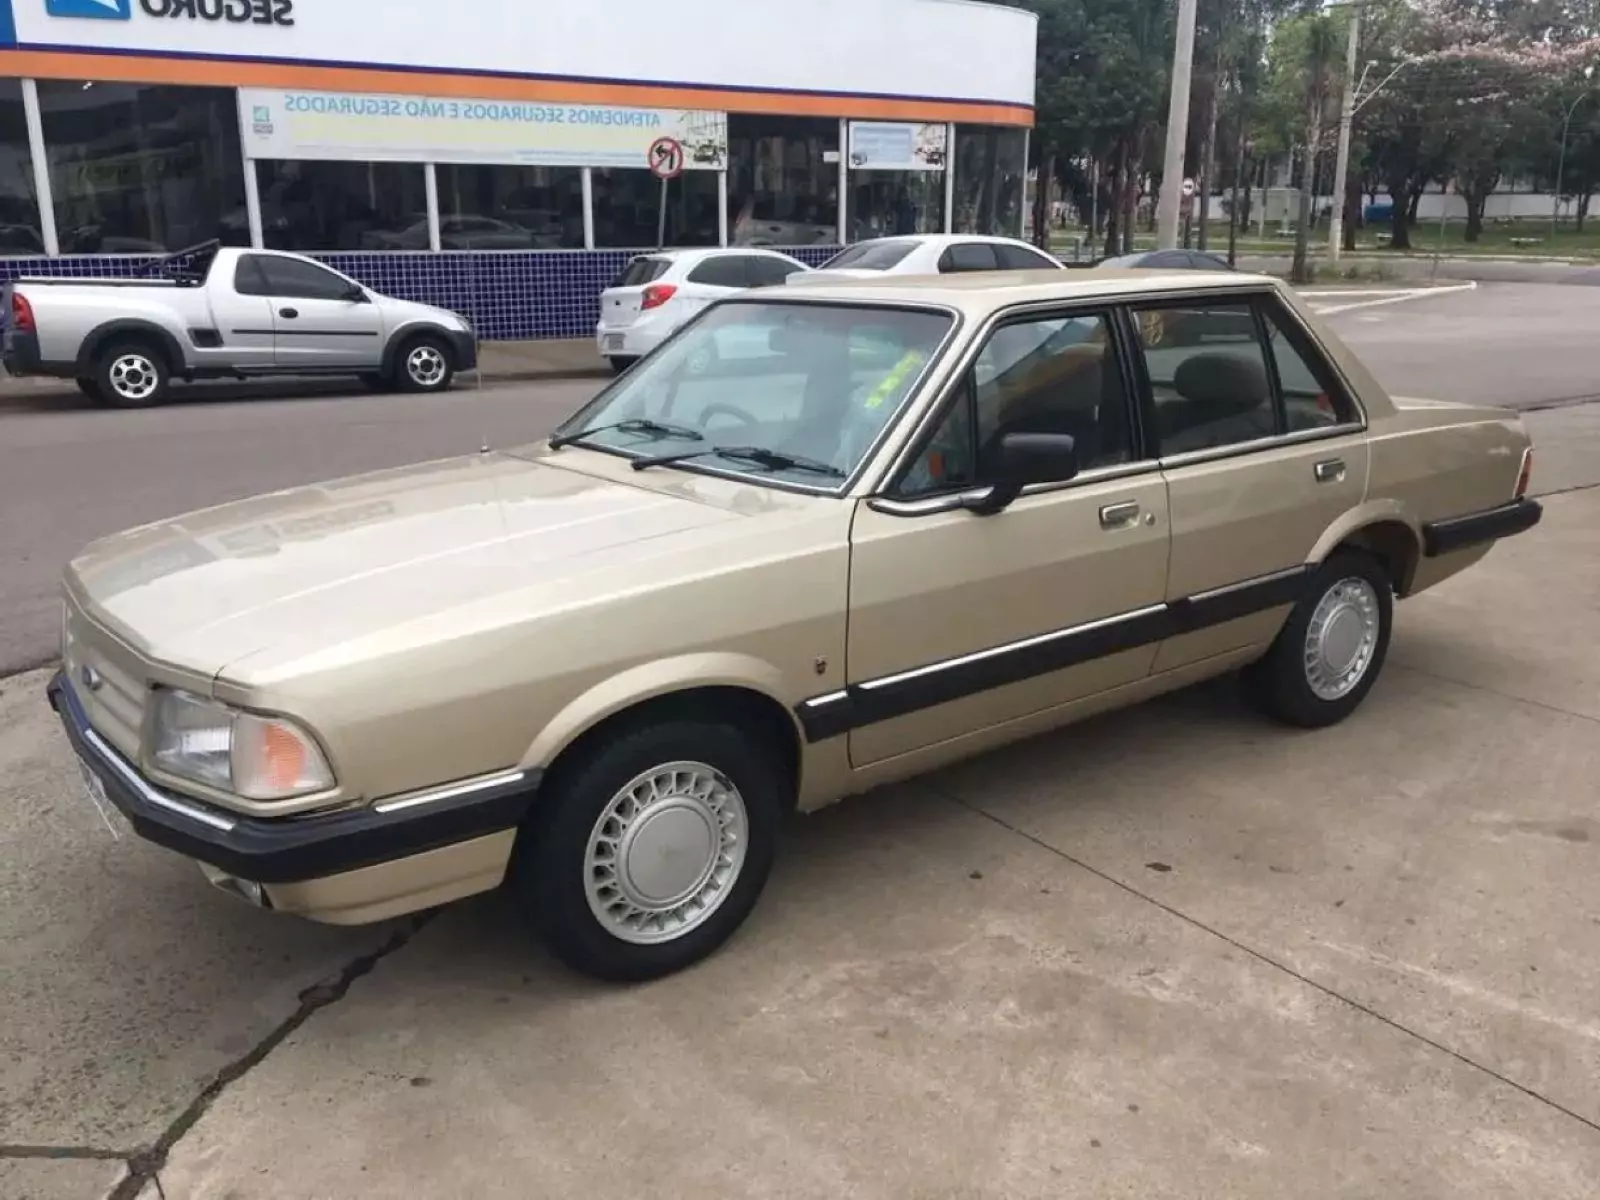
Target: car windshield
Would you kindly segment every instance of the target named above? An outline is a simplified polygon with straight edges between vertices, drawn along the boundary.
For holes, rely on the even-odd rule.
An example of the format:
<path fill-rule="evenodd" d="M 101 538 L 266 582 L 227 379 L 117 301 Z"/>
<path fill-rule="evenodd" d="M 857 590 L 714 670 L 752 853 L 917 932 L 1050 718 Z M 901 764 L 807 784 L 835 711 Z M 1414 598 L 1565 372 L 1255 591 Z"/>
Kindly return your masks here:
<path fill-rule="evenodd" d="M 638 461 L 696 454 L 684 466 L 772 479 L 832 491 L 854 473 L 940 349 L 954 318 L 939 310 L 864 305 L 735 300 L 714 306 L 608 387 L 558 431 L 554 444 L 579 444 L 624 453 Z"/>
<path fill-rule="evenodd" d="M 910 240 L 875 240 L 861 243 L 847 247 L 824 263 L 822 269 L 846 268 L 869 270 L 887 270 L 897 265 L 910 254 L 918 243 Z"/>

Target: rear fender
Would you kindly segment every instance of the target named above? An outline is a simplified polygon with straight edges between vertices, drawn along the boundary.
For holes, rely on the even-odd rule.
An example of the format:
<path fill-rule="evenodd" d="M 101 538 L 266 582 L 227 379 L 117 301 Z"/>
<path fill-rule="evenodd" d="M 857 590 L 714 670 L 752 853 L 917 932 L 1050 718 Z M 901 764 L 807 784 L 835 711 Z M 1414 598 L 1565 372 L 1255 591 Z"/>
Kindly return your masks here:
<path fill-rule="evenodd" d="M 90 377 L 94 375 L 100 355 L 107 346 L 122 338 L 140 340 L 158 345 L 164 354 L 169 371 L 178 375 L 185 375 L 190 368 L 181 344 L 171 332 L 150 321 L 127 318 L 122 318 L 102 323 L 94 328 L 81 344 L 77 358 L 77 369 L 80 377 Z"/>

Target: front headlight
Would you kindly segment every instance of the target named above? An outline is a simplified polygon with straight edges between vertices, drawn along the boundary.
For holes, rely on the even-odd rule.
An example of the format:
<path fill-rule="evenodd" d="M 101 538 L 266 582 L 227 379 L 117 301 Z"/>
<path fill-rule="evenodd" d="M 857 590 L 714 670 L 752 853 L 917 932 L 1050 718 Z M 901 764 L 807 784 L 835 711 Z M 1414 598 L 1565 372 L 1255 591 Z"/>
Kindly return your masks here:
<path fill-rule="evenodd" d="M 310 734 L 285 718 L 254 715 L 184 691 L 159 691 L 151 731 L 151 758 L 154 765 L 165 772 L 252 800 L 281 800 L 331 789 L 336 783 L 323 751 Z"/>

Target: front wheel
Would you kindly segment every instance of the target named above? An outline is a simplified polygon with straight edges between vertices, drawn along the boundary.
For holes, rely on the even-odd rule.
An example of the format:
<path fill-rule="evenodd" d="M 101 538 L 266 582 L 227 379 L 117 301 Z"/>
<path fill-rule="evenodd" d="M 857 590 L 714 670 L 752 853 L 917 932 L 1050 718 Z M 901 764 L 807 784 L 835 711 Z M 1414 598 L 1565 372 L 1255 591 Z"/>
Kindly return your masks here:
<path fill-rule="evenodd" d="M 787 781 L 761 740 L 731 725 L 693 720 L 637 727 L 609 736 L 553 781 L 551 792 L 536 801 L 544 819 L 520 835 L 516 879 L 520 900 L 553 952 L 572 968 L 607 981 L 643 981 L 676 972 L 711 954 L 741 925 L 758 900 L 773 862 Z"/>
<path fill-rule="evenodd" d="M 1265 658 L 1248 669 L 1244 677 L 1254 699 L 1267 714 L 1290 725 L 1317 729 L 1339 722 L 1356 709 L 1375 683 L 1385 661 L 1393 620 L 1392 583 L 1383 568 L 1368 555 L 1354 551 L 1336 551 L 1313 573 L 1305 595 L 1295 607 Z"/>
<path fill-rule="evenodd" d="M 94 403 L 102 406 L 106 404 L 106 398 L 97 379 L 92 377 L 78 377 L 75 382 L 77 387 L 81 394 Z"/>
<path fill-rule="evenodd" d="M 396 362 L 396 374 L 402 390 L 418 393 L 442 392 L 449 389 L 453 380 L 454 370 L 449 350 L 442 342 L 430 337 L 420 337 L 407 342 L 402 348 Z"/>

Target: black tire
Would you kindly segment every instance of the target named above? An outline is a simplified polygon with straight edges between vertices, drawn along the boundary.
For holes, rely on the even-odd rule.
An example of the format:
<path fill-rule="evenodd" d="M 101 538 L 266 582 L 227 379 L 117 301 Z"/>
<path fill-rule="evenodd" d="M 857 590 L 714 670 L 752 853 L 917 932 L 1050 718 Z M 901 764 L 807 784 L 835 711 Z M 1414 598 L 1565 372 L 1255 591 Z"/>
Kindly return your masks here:
<path fill-rule="evenodd" d="M 607 360 L 614 373 L 620 375 L 624 373 L 638 361 L 635 357 L 611 356 Z"/>
<path fill-rule="evenodd" d="M 1248 694 L 1266 714 L 1286 724 L 1304 728 L 1322 728 L 1342 721 L 1356 709 L 1377 681 L 1385 660 L 1393 625 L 1393 584 L 1384 568 L 1369 555 L 1353 550 L 1337 550 L 1311 575 L 1304 598 L 1295 607 L 1266 656 L 1243 673 Z M 1357 581 L 1363 584 L 1376 618 L 1375 641 L 1358 680 L 1334 697 L 1320 694 L 1313 685 L 1307 650 L 1312 622 L 1324 600 L 1336 589 Z M 1357 614 L 1362 604 L 1352 599 L 1349 613 Z"/>
<path fill-rule="evenodd" d="M 429 335 L 420 335 L 408 339 L 401 345 L 394 359 L 393 376 L 399 390 L 411 393 L 437 393 L 446 391 L 452 386 L 455 370 L 451 349 L 443 340 Z"/>
<path fill-rule="evenodd" d="M 755 905 L 770 873 L 790 785 L 776 758 L 757 737 L 733 725 L 709 721 L 677 720 L 623 729 L 582 750 L 580 760 L 562 765 L 535 802 L 540 820 L 519 835 L 514 885 L 520 903 L 554 954 L 573 969 L 608 982 L 638 982 L 672 974 L 712 954 L 741 925 Z M 614 934 L 592 910 L 587 888 L 589 843 L 602 817 L 629 782 L 657 767 L 680 762 L 704 763 L 730 782 L 743 802 L 745 818 L 744 859 L 719 902 L 702 922 L 671 940 L 642 944 Z"/>
<path fill-rule="evenodd" d="M 92 377 L 80 377 L 75 380 L 78 389 L 85 397 L 97 405 L 104 406 L 106 403 L 105 394 L 101 389 L 98 380 Z"/>
<path fill-rule="evenodd" d="M 94 381 L 102 397 L 101 403 L 118 408 L 143 408 L 158 405 L 166 399 L 170 383 L 170 370 L 164 353 L 155 345 L 143 340 L 115 341 L 101 350 L 97 360 Z"/>
<path fill-rule="evenodd" d="M 379 372 L 363 373 L 359 378 L 364 387 L 375 392 L 383 392 L 392 389 L 392 381 L 385 375 Z"/>

